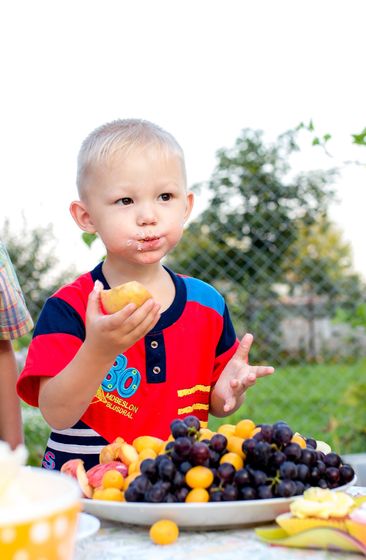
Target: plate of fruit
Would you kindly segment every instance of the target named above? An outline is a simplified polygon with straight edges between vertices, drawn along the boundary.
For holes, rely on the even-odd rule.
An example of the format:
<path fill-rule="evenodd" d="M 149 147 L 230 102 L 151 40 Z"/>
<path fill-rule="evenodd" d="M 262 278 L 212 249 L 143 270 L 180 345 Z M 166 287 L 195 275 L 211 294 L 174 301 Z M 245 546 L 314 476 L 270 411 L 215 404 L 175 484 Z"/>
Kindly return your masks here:
<path fill-rule="evenodd" d="M 161 519 L 170 519 L 181 527 L 220 528 L 268 522 L 289 511 L 291 503 L 312 487 L 343 491 L 357 482 L 353 468 L 342 460 L 341 456 L 331 450 L 328 444 L 296 433 L 285 421 L 256 425 L 251 419 L 242 419 L 236 424 L 222 424 L 216 433 L 202 427 L 195 415 L 172 421 L 170 434 L 167 442 L 150 435 L 137 437 L 130 445 L 121 436 L 101 450 L 99 464 L 86 472 L 80 459 L 71 460 L 63 466 L 62 470 L 78 479 L 84 495 L 83 508 L 85 512 L 105 519 L 140 525 L 150 525 Z"/>

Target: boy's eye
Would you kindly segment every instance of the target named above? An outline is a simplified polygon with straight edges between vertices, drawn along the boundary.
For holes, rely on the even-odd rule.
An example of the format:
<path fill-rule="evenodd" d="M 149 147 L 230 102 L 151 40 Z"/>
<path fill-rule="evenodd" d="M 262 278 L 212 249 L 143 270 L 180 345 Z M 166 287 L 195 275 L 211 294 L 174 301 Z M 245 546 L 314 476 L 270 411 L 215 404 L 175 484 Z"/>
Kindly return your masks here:
<path fill-rule="evenodd" d="M 172 197 L 171 193 L 162 193 L 159 198 L 164 201 L 169 201 Z"/>
<path fill-rule="evenodd" d="M 118 199 L 116 202 L 116 204 L 121 205 L 129 205 L 133 203 L 133 200 L 129 197 L 125 197 Z"/>

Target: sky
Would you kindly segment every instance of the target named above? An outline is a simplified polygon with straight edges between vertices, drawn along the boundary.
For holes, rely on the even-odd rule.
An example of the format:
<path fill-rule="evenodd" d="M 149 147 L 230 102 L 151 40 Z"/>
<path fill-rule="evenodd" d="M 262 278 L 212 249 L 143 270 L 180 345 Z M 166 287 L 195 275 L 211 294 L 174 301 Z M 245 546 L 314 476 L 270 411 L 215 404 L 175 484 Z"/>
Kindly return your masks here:
<path fill-rule="evenodd" d="M 148 119 L 169 130 L 177 139 L 185 151 L 189 185 L 208 180 L 215 166 L 215 154 L 219 148 L 232 146 L 243 128 L 262 129 L 269 141 L 285 130 L 312 119 L 319 134 L 332 133 L 329 149 L 333 157 L 325 156 L 321 149 L 310 146 L 311 139 L 304 136 L 304 148 L 295 162 L 299 169 L 328 167 L 350 159 L 366 160 L 366 148 L 352 147 L 351 134 L 360 132 L 366 125 L 366 83 L 364 65 L 366 2 L 362 0 L 255 0 L 62 0 L 14 0 L 0 4 L 1 87 L 0 108 L 1 187 L 0 224 L 9 217 L 13 232 L 21 231 L 23 216 L 29 227 L 52 223 L 57 242 L 56 251 L 62 268 L 74 264 L 81 273 L 93 267 L 104 251 L 98 243 L 91 251 L 82 243 L 79 230 L 69 214 L 69 203 L 77 197 L 75 185 L 76 159 L 81 142 L 96 126 L 113 119 L 134 117 Z M 338 203 L 331 208 L 331 215 L 352 247 L 355 269 L 366 277 L 365 225 L 366 191 L 366 165 L 347 165 L 336 184 Z M 197 200 L 196 214 L 205 202 Z"/>

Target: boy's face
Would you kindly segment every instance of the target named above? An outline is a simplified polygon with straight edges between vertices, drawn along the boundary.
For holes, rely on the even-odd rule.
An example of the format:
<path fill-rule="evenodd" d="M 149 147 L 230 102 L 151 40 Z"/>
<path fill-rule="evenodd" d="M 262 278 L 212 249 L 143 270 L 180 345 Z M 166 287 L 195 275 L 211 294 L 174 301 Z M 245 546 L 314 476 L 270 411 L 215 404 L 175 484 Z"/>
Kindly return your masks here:
<path fill-rule="evenodd" d="M 108 256 L 119 257 L 131 263 L 142 264 L 150 264 L 160 261 L 179 241 L 182 235 L 184 223 L 190 214 L 193 203 L 193 194 L 186 191 L 181 163 L 177 155 L 163 152 L 154 146 L 132 151 L 127 155 L 114 157 L 113 161 L 92 173 L 88 179 L 85 201 L 72 204 L 80 204 L 78 211 L 71 205 L 71 213 L 81 228 L 91 233 L 97 232 L 105 245 Z"/>

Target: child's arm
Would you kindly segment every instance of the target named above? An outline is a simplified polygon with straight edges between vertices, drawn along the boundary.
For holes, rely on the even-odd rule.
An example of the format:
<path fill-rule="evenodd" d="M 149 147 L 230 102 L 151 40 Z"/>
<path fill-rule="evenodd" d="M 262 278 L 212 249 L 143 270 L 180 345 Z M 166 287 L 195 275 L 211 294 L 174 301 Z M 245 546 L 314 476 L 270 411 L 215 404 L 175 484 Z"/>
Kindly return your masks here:
<path fill-rule="evenodd" d="M 89 405 L 105 375 L 113 364 L 117 355 L 125 351 L 148 333 L 158 321 L 160 314 L 159 310 L 160 306 L 151 299 L 147 301 L 137 310 L 135 304 L 129 304 L 121 310 L 111 315 L 103 315 L 100 309 L 100 294 L 101 286 L 98 282 L 90 294 L 86 314 L 86 339 L 71 362 L 59 373 L 55 376 L 41 379 L 39 394 L 39 407 L 44 417 L 50 426 L 56 429 L 65 429 L 75 424 L 81 417 Z"/>
<path fill-rule="evenodd" d="M 16 392 L 17 368 L 14 352 L 10 340 L 0 340 L 0 378 L 1 382 L 0 387 L 0 439 L 7 441 L 12 448 L 23 442 L 22 424 L 21 419 L 20 402 Z"/>
<path fill-rule="evenodd" d="M 274 372 L 274 368 L 269 366 L 252 366 L 248 364 L 248 358 L 253 339 L 252 334 L 246 334 L 241 341 L 235 353 L 222 372 L 211 393 L 210 402 L 210 413 L 218 417 L 222 417 L 232 413 L 240 407 L 244 400 L 246 390 L 256 382 L 257 378 L 269 375 Z"/>

